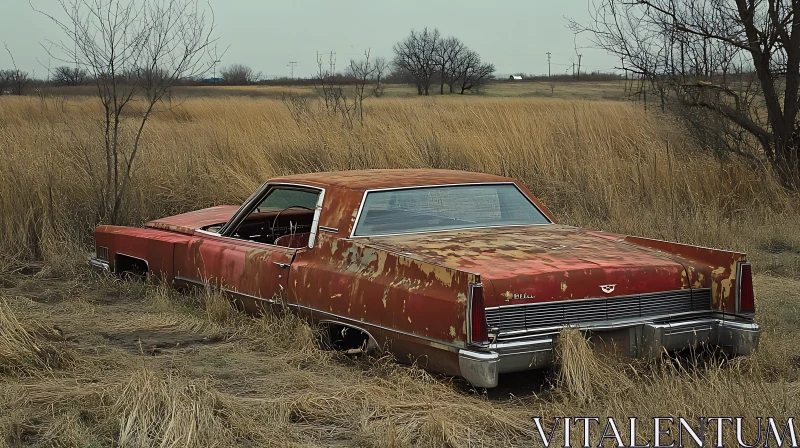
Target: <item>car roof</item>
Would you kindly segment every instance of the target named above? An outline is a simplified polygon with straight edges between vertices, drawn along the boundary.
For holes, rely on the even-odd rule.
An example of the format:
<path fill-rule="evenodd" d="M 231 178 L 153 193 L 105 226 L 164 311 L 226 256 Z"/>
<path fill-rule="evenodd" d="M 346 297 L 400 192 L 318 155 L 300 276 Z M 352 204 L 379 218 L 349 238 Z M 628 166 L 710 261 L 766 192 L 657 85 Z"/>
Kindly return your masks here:
<path fill-rule="evenodd" d="M 363 190 L 388 188 L 471 183 L 514 182 L 509 178 L 490 174 L 452 170 L 430 169 L 369 169 L 367 170 L 360 170 L 312 173 L 283 176 L 270 179 L 270 182 L 279 182 L 301 184 L 324 187 L 331 186 L 357 190 Z"/>

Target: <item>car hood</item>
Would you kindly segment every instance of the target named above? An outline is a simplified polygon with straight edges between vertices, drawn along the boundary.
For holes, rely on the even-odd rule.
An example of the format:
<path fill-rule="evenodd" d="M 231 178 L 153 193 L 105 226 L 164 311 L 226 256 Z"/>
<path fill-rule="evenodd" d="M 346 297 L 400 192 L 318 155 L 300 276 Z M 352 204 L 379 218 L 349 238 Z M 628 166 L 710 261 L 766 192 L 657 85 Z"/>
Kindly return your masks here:
<path fill-rule="evenodd" d="M 177 232 L 191 235 L 197 229 L 216 224 L 221 224 L 227 222 L 239 208 L 238 206 L 221 205 L 163 218 L 150 221 L 144 225 L 148 227 Z"/>
<path fill-rule="evenodd" d="M 687 273 L 680 261 L 665 253 L 626 242 L 624 236 L 553 224 L 549 225 L 475 229 L 420 234 L 359 238 L 362 244 L 397 253 L 425 262 L 479 274 L 486 287 L 487 306 L 492 306 L 597 297 L 611 297 L 688 288 Z"/>

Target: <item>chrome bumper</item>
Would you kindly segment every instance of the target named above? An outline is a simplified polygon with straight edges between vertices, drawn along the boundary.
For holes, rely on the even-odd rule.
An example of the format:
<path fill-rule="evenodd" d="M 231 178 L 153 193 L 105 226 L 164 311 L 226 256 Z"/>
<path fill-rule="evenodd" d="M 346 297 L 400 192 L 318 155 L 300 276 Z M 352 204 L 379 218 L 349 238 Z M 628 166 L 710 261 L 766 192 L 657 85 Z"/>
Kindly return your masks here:
<path fill-rule="evenodd" d="M 105 273 L 110 271 L 110 267 L 109 262 L 95 258 L 91 258 L 90 263 L 91 268 L 96 272 L 101 273 Z"/>
<path fill-rule="evenodd" d="M 640 323 L 623 327 L 595 325 L 577 328 L 591 331 L 592 338 L 597 337 L 602 340 L 605 334 L 614 334 L 615 352 L 634 357 L 655 358 L 666 352 L 704 345 L 720 347 L 734 355 L 747 355 L 753 352 L 758 346 L 760 327 L 753 322 L 714 317 L 666 323 Z M 487 352 L 459 349 L 459 363 L 462 376 L 475 386 L 488 388 L 497 386 L 499 374 L 547 367 L 553 364 L 555 344 L 559 333 L 551 333 L 540 336 L 532 336 L 528 339 L 491 344 Z"/>

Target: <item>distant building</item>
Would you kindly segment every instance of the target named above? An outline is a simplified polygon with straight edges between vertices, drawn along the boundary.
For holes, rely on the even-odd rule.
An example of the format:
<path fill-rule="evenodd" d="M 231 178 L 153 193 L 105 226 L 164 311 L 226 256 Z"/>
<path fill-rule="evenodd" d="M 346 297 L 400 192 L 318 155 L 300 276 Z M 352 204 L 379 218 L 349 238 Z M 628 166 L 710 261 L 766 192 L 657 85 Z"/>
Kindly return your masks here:
<path fill-rule="evenodd" d="M 512 80 L 521 80 L 524 78 L 520 75 L 512 75 L 507 79 Z"/>
<path fill-rule="evenodd" d="M 217 77 L 210 77 L 212 78 L 207 78 L 200 80 L 204 83 L 221 83 L 225 80 L 223 78 Z"/>

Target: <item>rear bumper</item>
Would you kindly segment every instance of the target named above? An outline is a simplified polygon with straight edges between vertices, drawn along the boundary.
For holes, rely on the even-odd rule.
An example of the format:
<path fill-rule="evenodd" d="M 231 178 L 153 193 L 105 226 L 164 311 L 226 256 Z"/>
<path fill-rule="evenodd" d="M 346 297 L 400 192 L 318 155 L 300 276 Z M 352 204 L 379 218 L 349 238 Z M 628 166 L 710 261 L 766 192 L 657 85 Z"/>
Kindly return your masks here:
<path fill-rule="evenodd" d="M 595 346 L 601 345 L 604 350 L 635 357 L 655 358 L 664 353 L 692 347 L 708 346 L 721 348 L 734 355 L 748 355 L 758 347 L 760 328 L 755 322 L 717 318 L 703 318 L 676 322 L 660 323 L 650 322 L 624 326 L 607 326 L 597 325 L 577 328 L 589 331 Z M 541 336 L 532 336 L 528 339 L 491 344 L 486 352 L 467 350 L 459 350 L 459 364 L 462 376 L 477 387 L 496 387 L 499 374 L 547 367 L 553 364 L 557 332 Z"/>
<path fill-rule="evenodd" d="M 110 271 L 110 266 L 108 261 L 98 259 L 93 257 L 90 261 L 90 265 L 93 271 L 100 273 L 105 273 Z"/>

